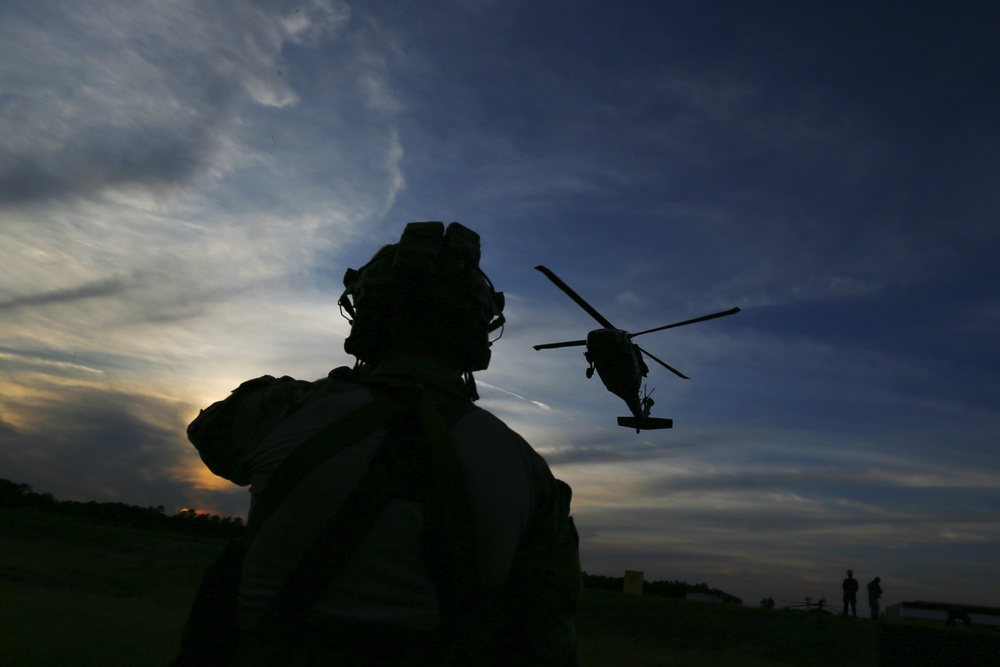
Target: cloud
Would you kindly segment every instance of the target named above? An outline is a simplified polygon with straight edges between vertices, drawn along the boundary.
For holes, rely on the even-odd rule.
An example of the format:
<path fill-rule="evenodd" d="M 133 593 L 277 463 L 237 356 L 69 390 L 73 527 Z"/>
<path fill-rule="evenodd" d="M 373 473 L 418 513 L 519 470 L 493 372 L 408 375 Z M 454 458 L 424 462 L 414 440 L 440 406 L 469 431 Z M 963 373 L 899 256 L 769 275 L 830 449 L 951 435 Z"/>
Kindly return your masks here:
<path fill-rule="evenodd" d="M 0 99 L 0 148 L 6 156 L 0 171 L 0 208 L 70 196 L 89 196 L 136 186 L 155 188 L 187 185 L 196 177 L 210 176 L 227 149 L 223 129 L 234 124 L 248 104 L 281 109 L 297 103 L 298 97 L 282 74 L 283 45 L 314 46 L 323 38 L 335 34 L 351 15 L 346 6 L 327 2 L 300 3 L 297 10 L 243 3 L 236 5 L 205 5 L 194 11 L 183 5 L 156 2 L 134 3 L 125 11 L 111 11 L 108 4 L 63 2 L 59 12 L 40 12 L 28 3 L 14 3 L 0 32 L 0 74 L 7 90 Z"/>
<path fill-rule="evenodd" d="M 867 502 L 846 501 L 843 496 L 825 497 L 807 489 L 801 493 L 744 489 L 704 489 L 675 494 L 655 507 L 641 501 L 613 506 L 580 504 L 574 512 L 584 545 L 584 568 L 592 572 L 618 574 L 627 567 L 646 571 L 648 579 L 674 579 L 704 581 L 745 598 L 743 602 L 754 603 L 747 595 L 765 594 L 786 599 L 816 592 L 817 582 L 837 585 L 837 573 L 850 566 L 867 575 L 876 571 L 893 584 L 894 596 L 916 595 L 919 590 L 935 599 L 954 599 L 928 582 L 925 568 L 932 566 L 935 551 L 942 551 L 941 564 L 979 545 L 995 545 L 1000 539 L 992 509 L 995 493 L 958 497 L 951 491 L 913 494 L 906 503 L 893 502 L 894 492 L 884 489 Z M 987 603 L 988 595 L 974 593 L 989 574 L 973 556 L 962 571 L 947 574 L 953 586 L 963 589 L 962 600 Z M 956 523 L 954 507 L 976 508 Z M 851 484 L 846 481 L 841 490 L 852 493 Z"/>
<path fill-rule="evenodd" d="M 928 499 L 937 496 L 964 494 L 968 496 L 992 492 L 995 481 L 992 475 L 957 465 L 946 465 L 930 472 L 924 465 L 916 465 L 895 457 L 883 457 L 882 466 L 875 466 L 865 460 L 863 454 L 853 453 L 846 465 L 836 465 L 835 461 L 821 460 L 810 466 L 777 464 L 765 467 L 755 467 L 752 463 L 735 466 L 704 465 L 695 470 L 689 463 L 686 469 L 667 471 L 638 482 L 634 489 L 637 496 L 659 498 L 696 493 L 755 492 L 793 491 L 800 494 L 832 496 L 849 492 L 854 497 L 864 497 L 869 489 L 879 489 L 888 498 L 894 500 Z"/>
<path fill-rule="evenodd" d="M 195 507 L 224 515 L 245 516 L 247 507 L 246 491 L 209 474 L 185 436 L 186 425 L 198 411 L 192 404 L 151 391 L 141 383 L 117 382 L 113 389 L 92 378 L 75 379 L 48 373 L 44 370 L 7 376 L 0 395 L 5 411 L 0 417 L 0 468 L 8 479 L 28 482 L 41 491 L 55 491 L 60 500 L 111 502 L 156 506 L 163 503 L 172 513 L 183 507 Z"/>
<path fill-rule="evenodd" d="M 132 130 L 121 128 L 93 127 L 83 136 L 64 137 L 59 148 L 47 152 L 43 157 L 38 147 L 28 147 L 37 154 L 13 154 L 0 169 L 0 205 L 14 205 L 78 195 L 97 194 L 108 190 L 138 186 L 153 188 L 185 183 L 206 166 L 211 145 L 207 129 L 192 132 L 193 128 L 173 128 L 167 137 L 165 129 L 151 128 Z"/>
<path fill-rule="evenodd" d="M 178 465 L 182 448 L 177 446 L 183 435 L 179 414 L 191 408 L 159 400 L 153 396 L 122 390 L 107 390 L 88 382 L 70 382 L 36 376 L 27 384 L 6 384 L 4 390 L 6 433 L 2 465 L 8 476 L 31 480 L 60 476 L 58 487 L 70 490 L 76 499 L 100 499 L 86 497 L 95 493 L 108 500 L 153 502 L 158 495 L 176 496 L 176 484 L 166 471 Z"/>
<path fill-rule="evenodd" d="M 111 278 L 68 289 L 54 290 L 42 293 L 22 296 L 0 301 L 0 312 L 24 306 L 36 306 L 57 303 L 63 303 L 75 301 L 117 295 L 127 288 L 121 279 Z"/>
<path fill-rule="evenodd" d="M 186 391 L 179 385 L 194 381 L 208 394 L 257 369 L 218 371 L 231 361 L 241 368 L 268 343 L 292 369 L 317 375 L 314 350 L 333 347 L 342 328 L 328 282 L 324 265 L 347 266 L 337 255 L 375 229 L 405 184 L 403 144 L 395 130 L 381 63 L 363 56 L 375 34 L 342 40 L 352 18 L 347 4 L 319 0 L 305 3 L 247 3 L 191 7 L 159 2 L 140 3 L 121 11 L 106 3 L 66 3 L 58 11 L 42 12 L 29 3 L 12 4 L 0 29 L 0 149 L 7 158 L 0 167 L 0 209 L 4 238 L 0 260 L 9 274 L 0 292 L 4 350 L 20 363 L 37 365 L 49 359 L 51 373 L 74 377 L 80 365 L 108 373 L 103 390 L 141 377 L 171 397 Z M 304 90 L 296 87 L 311 79 L 310 60 L 319 48 L 338 52 L 345 66 L 327 69 Z M 252 330 L 256 341 L 233 346 L 234 332 Z M 288 327 L 271 326 L 284 316 Z M 377 99 L 364 96 L 379 88 Z"/>

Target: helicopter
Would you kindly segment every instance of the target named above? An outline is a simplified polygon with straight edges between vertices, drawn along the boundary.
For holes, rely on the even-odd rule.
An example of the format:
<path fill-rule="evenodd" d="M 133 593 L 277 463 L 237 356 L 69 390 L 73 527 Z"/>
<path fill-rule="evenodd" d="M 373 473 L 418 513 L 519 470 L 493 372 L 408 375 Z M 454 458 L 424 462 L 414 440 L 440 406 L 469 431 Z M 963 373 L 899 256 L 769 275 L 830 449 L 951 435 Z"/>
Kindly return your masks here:
<path fill-rule="evenodd" d="M 618 426 L 634 428 L 638 434 L 643 428 L 649 430 L 672 428 L 673 419 L 650 417 L 650 411 L 654 403 L 651 392 L 641 391 L 642 379 L 647 376 L 649 369 L 644 360 L 645 355 L 682 379 L 690 378 L 631 341 L 637 336 L 740 313 L 739 307 L 683 321 L 634 333 L 617 328 L 574 291 L 553 272 L 545 266 L 540 265 L 535 267 L 598 322 L 604 327 L 590 331 L 586 339 L 536 345 L 532 347 L 537 350 L 577 346 L 586 346 L 585 357 L 589 364 L 585 375 L 589 380 L 596 371 L 607 389 L 624 401 L 632 413 L 632 417 L 617 417 Z"/>

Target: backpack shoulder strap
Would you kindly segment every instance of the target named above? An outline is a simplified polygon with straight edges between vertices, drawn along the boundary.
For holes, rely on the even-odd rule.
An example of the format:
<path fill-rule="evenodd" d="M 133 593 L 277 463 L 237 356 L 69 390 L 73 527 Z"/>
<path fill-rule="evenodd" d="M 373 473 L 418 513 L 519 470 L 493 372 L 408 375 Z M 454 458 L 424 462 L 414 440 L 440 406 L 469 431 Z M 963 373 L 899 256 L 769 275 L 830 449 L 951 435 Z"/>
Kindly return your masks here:
<path fill-rule="evenodd" d="M 418 403 L 418 413 L 427 437 L 430 462 L 426 501 L 428 506 L 426 514 L 425 549 L 428 554 L 428 573 L 437 591 L 443 622 L 447 624 L 467 613 L 483 588 L 479 571 L 479 562 L 474 521 L 466 483 L 456 445 L 450 433 L 459 420 L 475 408 L 471 401 L 435 404 L 425 398 Z"/>
<path fill-rule="evenodd" d="M 377 391 L 374 400 L 359 408 L 313 436 L 290 454 L 272 476 L 254 507 L 243 535 L 230 542 L 216 561 L 206 570 L 184 627 L 179 654 L 171 665 L 177 667 L 192 665 L 229 665 L 240 649 L 237 600 L 243 562 L 247 548 L 269 516 L 301 479 L 316 466 L 346 448 L 389 420 L 403 408 L 402 404 Z"/>
<path fill-rule="evenodd" d="M 380 453 L 388 443 L 384 442 L 358 486 L 350 495 L 304 555 L 252 633 L 257 636 L 268 635 L 278 636 L 296 631 L 298 625 L 337 575 L 362 539 L 374 525 L 397 489 L 393 475 L 381 462 Z M 420 397 L 416 407 L 407 408 L 393 400 L 391 412 L 383 411 L 384 419 L 415 411 L 418 415 L 430 453 L 430 488 L 454 485 L 456 471 L 460 475 L 457 456 L 449 432 L 461 417 L 474 407 L 470 400 L 435 407 L 425 395 Z M 454 567 L 464 571 L 478 572 L 475 558 L 469 564 L 458 559 L 451 561 Z M 467 500 L 462 507 L 471 528 L 471 516 Z M 463 582 L 459 589 L 464 591 L 467 577 L 458 577 Z M 471 530 L 462 539 L 475 540 Z M 415 420 L 401 419 L 402 424 L 413 424 Z M 456 493 L 455 489 L 447 489 L 446 494 Z M 391 430 L 386 441 L 394 437 Z M 459 485 L 463 496 L 465 486 Z"/>
<path fill-rule="evenodd" d="M 286 496 L 307 474 L 334 455 L 350 446 L 386 422 L 394 415 L 402 410 L 403 406 L 383 392 L 376 392 L 373 400 L 321 430 L 299 446 L 285 459 L 269 480 L 248 520 L 245 541 L 248 545 L 253 540 L 260 528 Z"/>

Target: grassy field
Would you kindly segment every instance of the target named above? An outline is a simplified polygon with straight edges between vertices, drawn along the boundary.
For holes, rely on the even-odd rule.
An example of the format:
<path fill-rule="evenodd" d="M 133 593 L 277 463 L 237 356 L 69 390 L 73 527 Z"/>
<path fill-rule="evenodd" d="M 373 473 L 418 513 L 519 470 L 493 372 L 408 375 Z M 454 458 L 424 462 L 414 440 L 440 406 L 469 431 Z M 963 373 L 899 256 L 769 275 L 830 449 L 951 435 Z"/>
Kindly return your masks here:
<path fill-rule="evenodd" d="M 721 666 L 846 665 L 861 667 L 879 665 L 879 628 L 876 624 L 833 616 L 800 612 L 780 612 L 727 605 L 706 604 L 645 596 L 639 597 L 604 591 L 587 591 L 577 622 L 585 664 L 600 665 L 717 665 Z M 623 655 L 630 656 L 626 662 L 620 661 Z"/>
<path fill-rule="evenodd" d="M 219 541 L 82 523 L 75 519 L 28 510 L 0 510 L 0 643 L 4 663 L 24 667 L 59 665 L 121 667 L 165 666 L 174 655 L 184 620 L 202 571 L 224 545 Z M 772 611 L 587 590 L 577 619 L 582 667 L 686 665 L 747 667 L 801 665 L 866 667 L 871 666 L 995 664 L 1000 651 L 1000 633 L 965 629 L 894 626 L 813 613 Z"/>
<path fill-rule="evenodd" d="M 6 664 L 28 667 L 56 665 L 139 667 L 145 665 L 166 665 L 174 655 L 187 611 L 205 565 L 216 556 L 223 544 L 217 540 L 196 540 L 181 536 L 82 523 L 77 519 L 29 510 L 1 510 L 0 515 L 0 643 Z"/>

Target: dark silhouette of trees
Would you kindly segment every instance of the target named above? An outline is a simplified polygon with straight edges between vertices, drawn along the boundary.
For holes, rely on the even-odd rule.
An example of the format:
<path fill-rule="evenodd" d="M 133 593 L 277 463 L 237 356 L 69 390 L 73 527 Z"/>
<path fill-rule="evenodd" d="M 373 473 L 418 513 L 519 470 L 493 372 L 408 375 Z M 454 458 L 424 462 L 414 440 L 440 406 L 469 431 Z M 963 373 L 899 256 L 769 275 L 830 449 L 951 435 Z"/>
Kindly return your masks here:
<path fill-rule="evenodd" d="M 121 527 L 154 530 L 166 530 L 193 536 L 232 538 L 241 534 L 245 528 L 241 517 L 224 517 L 184 508 L 174 515 L 168 515 L 164 506 L 140 507 L 118 502 L 99 502 L 57 501 L 51 493 L 36 493 L 29 484 L 14 482 L 0 478 L 0 509 L 28 508 L 59 513 L 77 518 Z M 643 591 L 645 595 L 684 599 L 689 592 L 717 596 L 727 603 L 742 604 L 742 599 L 702 583 L 694 585 L 679 581 L 643 581 Z M 624 578 L 583 573 L 584 587 L 619 592 L 623 590 Z"/>
<path fill-rule="evenodd" d="M 678 581 L 657 581 L 651 582 L 644 580 L 643 585 L 643 594 L 669 598 L 685 599 L 688 593 L 697 593 L 715 596 L 727 603 L 742 604 L 741 598 L 731 595 L 717 588 L 711 588 L 705 583 L 694 584 Z M 605 575 L 593 575 L 583 572 L 583 582 L 585 587 L 593 589 L 615 591 L 623 591 L 624 577 L 612 577 Z"/>
<path fill-rule="evenodd" d="M 0 508 L 17 507 L 51 508 L 56 502 L 51 493 L 35 493 L 30 485 L 25 483 L 17 483 L 4 479 L 0 479 Z"/>
<path fill-rule="evenodd" d="M 0 509 L 29 508 L 57 513 L 99 523 L 129 528 L 138 528 L 152 530 L 166 530 L 197 536 L 232 538 L 242 533 L 244 524 L 241 517 L 222 517 L 185 508 L 175 515 L 167 515 L 165 506 L 141 507 L 118 502 L 99 502 L 57 501 L 51 493 L 36 493 L 29 484 L 0 479 Z"/>

